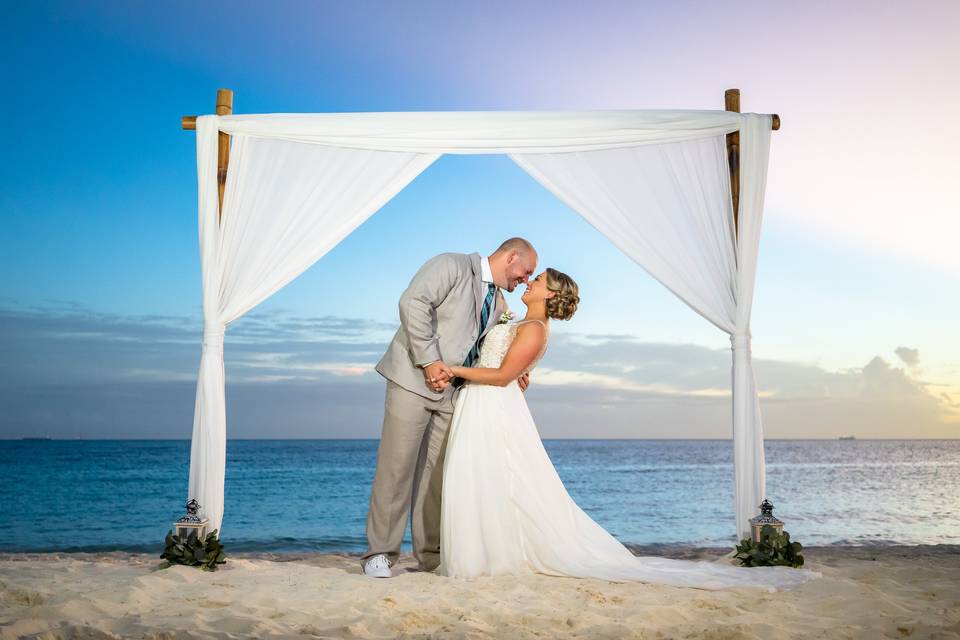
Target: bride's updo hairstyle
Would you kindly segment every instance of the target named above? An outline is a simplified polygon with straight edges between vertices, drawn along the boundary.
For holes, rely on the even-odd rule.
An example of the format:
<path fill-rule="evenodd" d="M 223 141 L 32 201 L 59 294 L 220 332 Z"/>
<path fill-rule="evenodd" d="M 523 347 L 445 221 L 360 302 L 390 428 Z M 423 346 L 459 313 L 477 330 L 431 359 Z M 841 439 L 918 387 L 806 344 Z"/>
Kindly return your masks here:
<path fill-rule="evenodd" d="M 547 318 L 561 320 L 568 320 L 572 318 L 580 302 L 578 285 L 568 275 L 551 268 L 546 268 L 546 288 L 556 294 L 545 300 Z"/>

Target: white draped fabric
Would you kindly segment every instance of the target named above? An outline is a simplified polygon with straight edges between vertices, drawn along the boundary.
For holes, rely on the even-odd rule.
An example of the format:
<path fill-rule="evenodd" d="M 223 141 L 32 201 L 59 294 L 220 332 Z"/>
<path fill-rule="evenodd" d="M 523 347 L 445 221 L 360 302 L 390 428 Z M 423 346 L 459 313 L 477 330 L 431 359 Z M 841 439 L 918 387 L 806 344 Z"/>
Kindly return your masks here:
<path fill-rule="evenodd" d="M 201 261 L 203 276 L 204 335 L 196 399 L 191 455 L 189 494 L 199 502 L 212 527 L 220 528 L 223 511 L 226 431 L 223 354 L 224 331 L 228 325 L 305 271 L 431 164 L 438 155 L 397 152 L 377 153 L 239 136 L 234 140 L 224 198 L 222 223 L 218 224 L 217 147 L 217 122 L 202 116 L 197 123 Z"/>
<path fill-rule="evenodd" d="M 619 248 L 707 320 L 730 335 L 733 352 L 733 372 L 736 528 L 741 538 L 750 534 L 749 520 L 766 494 L 762 426 L 750 355 L 749 321 L 757 254 L 770 129 L 769 117 L 747 115 L 741 133 L 742 146 L 750 145 L 749 151 L 741 151 L 741 171 L 762 164 L 762 174 L 741 177 L 742 183 L 751 185 L 751 194 L 741 199 L 739 248 L 734 229 L 724 135 L 683 142 L 595 151 L 554 154 L 519 154 L 510 156 L 526 171 L 610 239 Z"/>
<path fill-rule="evenodd" d="M 737 246 L 737 308 L 735 330 L 731 336 L 733 355 L 733 400 L 734 456 L 737 498 L 736 524 L 740 537 L 748 536 L 750 528 L 748 520 L 756 511 L 756 506 L 766 493 L 762 422 L 751 352 L 750 321 L 761 231 L 771 132 L 770 117 L 746 113 L 740 133 L 740 189 Z"/>
<path fill-rule="evenodd" d="M 733 348 L 733 423 L 736 483 L 736 529 L 739 537 L 749 536 L 749 522 L 765 492 L 762 425 L 750 352 L 749 322 L 759 242 L 770 135 L 770 116 L 719 111 L 597 111 L 593 112 L 479 112 L 243 115 L 198 117 L 197 126 L 200 236 L 203 278 L 204 334 L 194 422 L 189 493 L 215 528 L 222 522 L 226 431 L 224 401 L 223 338 L 225 327 L 302 273 L 443 154 L 506 153 L 539 182 L 585 218 L 631 258 L 705 318 L 730 335 Z M 724 134 L 740 129 L 741 144 L 739 235 L 734 234 Z M 228 132 L 234 137 L 220 224 L 217 217 L 217 131 Z"/>

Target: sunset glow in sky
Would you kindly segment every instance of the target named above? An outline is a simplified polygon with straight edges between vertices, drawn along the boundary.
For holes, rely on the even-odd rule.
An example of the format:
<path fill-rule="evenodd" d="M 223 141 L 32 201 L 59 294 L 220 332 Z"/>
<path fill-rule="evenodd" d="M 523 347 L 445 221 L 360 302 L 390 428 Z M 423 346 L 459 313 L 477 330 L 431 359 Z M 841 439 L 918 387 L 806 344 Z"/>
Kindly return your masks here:
<path fill-rule="evenodd" d="M 333 2 L 236 3 L 46 2 L 10 4 L 0 31 L 5 90 L 0 179 L 0 382 L 0 437 L 46 434 L 67 437 L 189 437 L 201 331 L 194 133 L 179 130 L 180 115 L 210 113 L 217 87 L 233 88 L 237 113 L 511 109 L 722 108 L 724 88 L 740 87 L 744 111 L 780 114 L 784 125 L 773 137 L 752 324 L 753 350 L 768 437 L 960 437 L 960 154 L 960 38 L 960 2 L 812 2 L 794 7 L 756 3 L 367 3 Z M 441 251 L 488 252 L 509 235 L 525 235 L 540 249 L 541 263 L 570 273 L 581 284 L 583 304 L 573 322 L 555 328 L 555 341 L 534 378 L 529 400 L 545 437 L 729 437 L 729 339 L 675 298 L 504 156 L 444 157 L 304 275 L 227 330 L 228 432 L 235 437 L 378 437 L 383 383 L 372 369 L 397 323 L 396 299 L 421 262 Z"/>

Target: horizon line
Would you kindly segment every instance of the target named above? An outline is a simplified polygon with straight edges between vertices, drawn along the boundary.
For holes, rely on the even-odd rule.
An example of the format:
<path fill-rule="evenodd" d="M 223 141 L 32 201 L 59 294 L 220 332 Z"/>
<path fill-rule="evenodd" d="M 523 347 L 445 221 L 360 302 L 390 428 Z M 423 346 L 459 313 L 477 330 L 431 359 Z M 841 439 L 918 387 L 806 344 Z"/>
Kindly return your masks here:
<path fill-rule="evenodd" d="M 19 437 L 0 437 L 0 442 L 19 442 L 30 441 L 34 442 L 57 441 L 112 441 L 123 442 L 127 441 L 190 442 L 193 438 L 120 438 L 21 436 Z M 623 437 L 609 438 L 554 437 L 540 439 L 544 441 L 556 441 L 561 440 L 584 441 L 733 441 L 733 437 L 721 438 L 661 438 Z M 227 441 L 380 441 L 379 437 L 356 438 L 346 437 L 299 437 L 281 438 L 259 437 L 239 437 L 235 438 L 227 438 Z M 891 441 L 931 441 L 960 440 L 960 435 L 952 437 L 925 437 L 903 438 L 865 437 L 854 436 L 852 440 Z M 850 441 L 849 435 L 825 438 L 764 438 L 763 442 L 770 441 Z"/>

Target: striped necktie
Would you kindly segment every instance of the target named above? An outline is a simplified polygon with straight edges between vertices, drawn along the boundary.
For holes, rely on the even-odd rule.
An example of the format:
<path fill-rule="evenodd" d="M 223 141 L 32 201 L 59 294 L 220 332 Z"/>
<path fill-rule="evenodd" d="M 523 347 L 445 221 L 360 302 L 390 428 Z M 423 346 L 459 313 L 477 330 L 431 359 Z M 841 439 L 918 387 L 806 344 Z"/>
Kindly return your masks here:
<path fill-rule="evenodd" d="M 491 282 L 488 286 L 488 291 L 481 310 L 478 332 L 478 337 L 462 365 L 471 368 L 479 356 L 481 337 L 487 324 L 493 305 L 496 289 L 496 285 Z"/>

